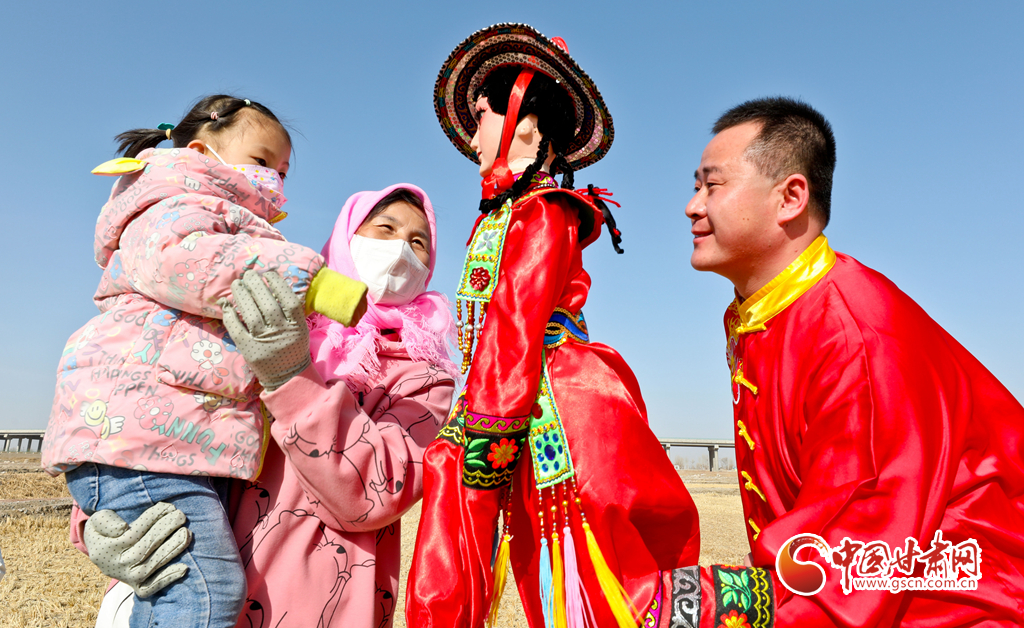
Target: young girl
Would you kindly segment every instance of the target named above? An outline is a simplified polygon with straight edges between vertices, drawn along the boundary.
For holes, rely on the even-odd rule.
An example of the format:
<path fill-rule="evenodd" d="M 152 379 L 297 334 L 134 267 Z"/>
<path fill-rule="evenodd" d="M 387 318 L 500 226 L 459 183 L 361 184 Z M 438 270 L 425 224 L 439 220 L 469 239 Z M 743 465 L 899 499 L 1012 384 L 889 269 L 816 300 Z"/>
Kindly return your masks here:
<path fill-rule="evenodd" d="M 235 625 L 246 591 L 244 573 L 223 504 L 228 477 L 255 480 L 261 465 L 269 416 L 258 400 L 261 388 L 272 389 L 280 382 L 256 381 L 222 325 L 220 301 L 230 296 L 231 282 L 249 269 L 278 271 L 296 293 L 304 294 L 307 311 L 318 311 L 344 324 L 353 324 L 365 309 L 366 286 L 324 267 L 323 258 L 310 249 L 286 241 L 272 225 L 284 217 L 282 185 L 291 151 L 290 136 L 270 109 L 252 101 L 220 95 L 200 99 L 179 124 L 155 130 L 136 129 L 119 135 L 121 157 L 94 170 L 99 174 L 121 174 L 98 218 L 95 234 L 96 261 L 104 271 L 94 299 L 101 313 L 71 337 L 60 363 L 55 398 L 44 442 L 43 465 L 52 476 L 64 472 L 71 495 L 86 514 L 109 509 L 128 522 L 158 502 L 170 502 L 185 514 L 196 539 L 179 560 L 187 569 L 186 577 L 153 597 L 137 600 L 130 626 L 168 625 L 206 627 Z M 173 149 L 154 149 L 165 138 L 174 141 Z"/>

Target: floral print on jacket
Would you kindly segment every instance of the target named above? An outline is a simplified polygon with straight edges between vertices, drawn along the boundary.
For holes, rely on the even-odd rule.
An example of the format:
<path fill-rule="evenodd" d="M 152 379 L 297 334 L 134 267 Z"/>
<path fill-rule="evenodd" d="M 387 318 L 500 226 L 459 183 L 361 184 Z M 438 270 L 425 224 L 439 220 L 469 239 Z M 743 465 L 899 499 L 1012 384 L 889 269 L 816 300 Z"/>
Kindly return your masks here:
<path fill-rule="evenodd" d="M 95 232 L 95 258 L 103 273 L 94 298 L 100 313 L 71 336 L 60 360 L 55 397 L 44 442 L 43 467 L 53 476 L 87 462 L 177 474 L 206 474 L 252 480 L 258 475 L 266 435 L 259 397 L 261 388 L 222 325 L 219 301 L 230 296 L 230 283 L 249 269 L 279 271 L 299 294 L 304 292 L 324 261 L 315 251 L 287 241 L 272 224 L 284 216 L 244 175 L 192 149 L 145 150 L 137 156 L 145 165 L 141 171 L 119 177 L 99 216 Z"/>

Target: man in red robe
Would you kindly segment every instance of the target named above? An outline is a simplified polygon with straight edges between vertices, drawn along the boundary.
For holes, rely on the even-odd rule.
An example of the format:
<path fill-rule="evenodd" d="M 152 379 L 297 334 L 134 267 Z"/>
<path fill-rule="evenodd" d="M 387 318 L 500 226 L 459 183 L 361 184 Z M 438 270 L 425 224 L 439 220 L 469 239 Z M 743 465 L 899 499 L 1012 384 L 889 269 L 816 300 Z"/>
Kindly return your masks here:
<path fill-rule="evenodd" d="M 829 220 L 835 141 L 826 118 L 805 104 L 782 97 L 745 102 L 721 116 L 695 174 L 695 193 L 685 210 L 692 223 L 694 269 L 719 273 L 734 284 L 737 296 L 724 315 L 734 404 L 737 464 L 753 567 L 677 568 L 668 582 L 671 601 L 660 626 L 966 626 L 1019 626 L 1024 616 L 1024 438 L 1024 408 L 989 371 L 885 276 L 830 248 L 822 232 Z"/>

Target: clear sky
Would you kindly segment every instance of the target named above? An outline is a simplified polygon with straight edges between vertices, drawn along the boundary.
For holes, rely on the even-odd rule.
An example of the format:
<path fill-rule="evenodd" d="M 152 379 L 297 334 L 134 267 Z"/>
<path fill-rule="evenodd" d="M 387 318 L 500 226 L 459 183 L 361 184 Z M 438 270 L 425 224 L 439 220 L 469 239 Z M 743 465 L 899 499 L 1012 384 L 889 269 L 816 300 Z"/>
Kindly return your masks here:
<path fill-rule="evenodd" d="M 97 313 L 91 299 L 100 276 L 92 251 L 94 223 L 113 180 L 88 174 L 94 166 L 114 156 L 113 135 L 128 129 L 178 121 L 194 98 L 223 91 L 263 102 L 294 126 L 295 152 L 286 190 L 290 217 L 278 225 L 289 239 L 320 249 L 347 195 L 409 181 L 426 189 L 438 213 L 439 257 L 433 288 L 453 293 L 479 196 L 477 168 L 450 145 L 435 119 L 431 98 L 436 72 L 453 47 L 472 32 L 493 22 L 520 21 L 566 40 L 572 54 L 597 83 L 615 119 L 615 143 L 606 159 L 576 175 L 576 182 L 610 188 L 624 207 L 614 213 L 624 234 L 625 255 L 615 255 L 606 235 L 585 252 L 584 262 L 594 279 L 586 314 L 592 339 L 617 347 L 638 375 L 655 432 L 662 437 L 732 438 L 731 410 L 722 317 L 733 291 L 725 279 L 691 270 L 689 222 L 682 212 L 692 192 L 692 177 L 715 117 L 734 104 L 761 95 L 802 97 L 829 117 L 839 142 L 829 242 L 891 278 L 982 361 L 1019 399 L 1024 393 L 1024 332 L 1015 320 L 1024 308 L 1021 292 L 1024 159 L 1024 4 L 1017 2 L 610 2 L 250 2 L 240 3 L 178 2 L 10 2 L 0 23 L 0 166 L 7 182 L 0 198 L 8 260 L 0 274 L 2 349 L 0 367 L 1 428 L 45 428 L 60 355 L 67 338 Z"/>

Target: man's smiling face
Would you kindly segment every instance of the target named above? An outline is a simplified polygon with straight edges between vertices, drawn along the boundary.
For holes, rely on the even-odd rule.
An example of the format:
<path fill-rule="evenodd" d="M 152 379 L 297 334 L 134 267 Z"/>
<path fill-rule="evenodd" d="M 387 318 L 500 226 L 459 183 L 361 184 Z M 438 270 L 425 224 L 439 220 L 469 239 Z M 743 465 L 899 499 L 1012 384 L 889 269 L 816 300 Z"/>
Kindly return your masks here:
<path fill-rule="evenodd" d="M 692 223 L 693 245 L 691 264 L 697 270 L 715 272 L 735 282 L 755 272 L 759 263 L 770 250 L 780 228 L 772 197 L 776 183 L 764 176 L 744 154 L 751 141 L 757 137 L 761 127 L 760 122 L 748 122 L 724 130 L 716 135 L 706 147 L 695 175 L 695 193 L 685 210 Z"/>

